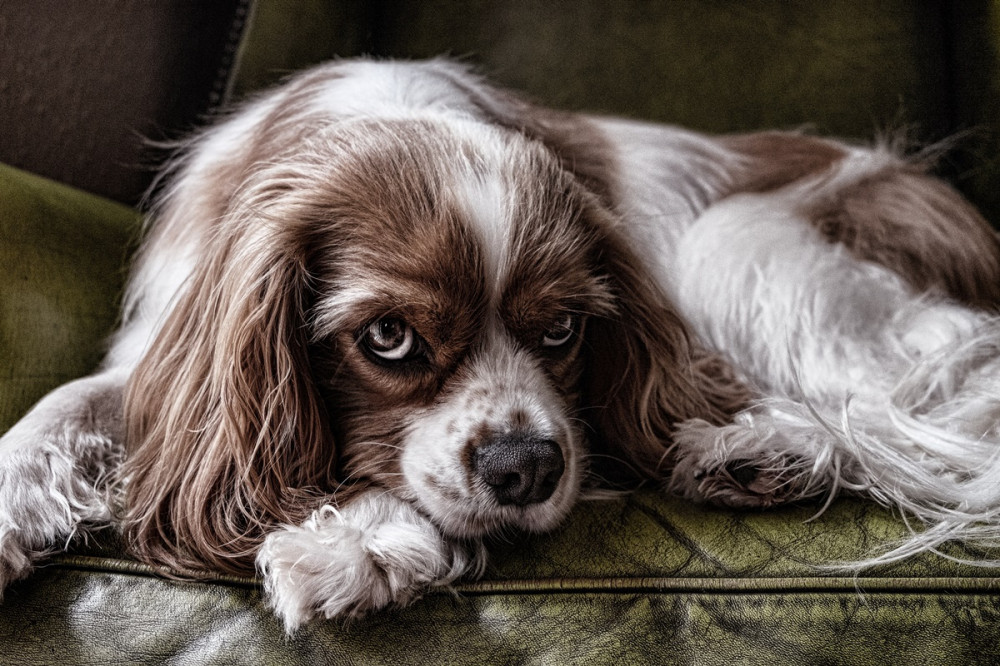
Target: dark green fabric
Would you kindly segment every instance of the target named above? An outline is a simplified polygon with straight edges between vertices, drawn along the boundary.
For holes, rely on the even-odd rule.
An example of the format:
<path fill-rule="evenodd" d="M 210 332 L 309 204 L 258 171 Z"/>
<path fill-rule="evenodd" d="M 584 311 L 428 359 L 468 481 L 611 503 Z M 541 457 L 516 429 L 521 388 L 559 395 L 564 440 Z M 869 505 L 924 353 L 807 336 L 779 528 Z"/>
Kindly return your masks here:
<path fill-rule="evenodd" d="M 260 3 L 243 45 L 243 55 L 234 84 L 237 96 L 269 84 L 292 71 L 334 56 L 428 57 L 451 53 L 483 67 L 493 78 L 552 106 L 634 116 L 718 133 L 807 126 L 825 134 L 868 140 L 883 132 L 905 130 L 919 142 L 937 141 L 974 129 L 941 168 L 996 224 L 1000 224 L 1000 188 L 993 186 L 1000 174 L 1000 3 L 996 0 L 883 0 L 839 0 L 793 3 L 780 0 L 677 0 L 665 3 L 640 0 L 553 2 L 534 0 L 388 0 L 333 2 L 326 0 L 270 0 Z"/>
<path fill-rule="evenodd" d="M 374 53 L 371 43 L 375 3 L 362 0 L 333 1 L 323 0 L 267 0 L 254 3 L 252 18 L 244 34 L 231 84 L 232 94 L 237 99 L 278 82 L 284 77 L 310 65 L 336 57 L 357 56 Z"/>
<path fill-rule="evenodd" d="M 102 356 L 103 340 L 115 323 L 129 242 L 138 231 L 138 216 L 134 210 L 0 164 L 0 434 L 5 430 L 48 390 L 91 371 Z"/>
<path fill-rule="evenodd" d="M 955 129 L 965 134 L 959 145 L 959 152 L 951 161 L 949 170 L 961 187 L 987 214 L 995 226 L 1000 227 L 1000 151 L 1000 0 L 991 0 L 986 2 L 953 2 L 949 4 L 950 16 L 949 24 L 953 26 L 950 55 L 953 64 L 950 77 L 955 95 L 954 107 Z"/>
<path fill-rule="evenodd" d="M 418 58 L 451 54 L 481 65 L 494 78 L 553 106 L 616 113 L 720 132 L 811 124 L 821 131 L 865 138 L 889 123 L 912 120 L 934 129 L 948 124 L 947 60 L 940 2 L 844 0 L 793 4 L 781 0 L 648 2 L 641 0 L 560 2 L 468 0 L 383 1 L 370 3 L 366 14 L 357 3 L 320 0 L 273 0 L 261 3 L 247 37 L 234 89 L 253 90 L 288 72 L 333 56 L 373 55 Z M 369 19 L 370 33 L 358 30 L 358 20 Z"/>

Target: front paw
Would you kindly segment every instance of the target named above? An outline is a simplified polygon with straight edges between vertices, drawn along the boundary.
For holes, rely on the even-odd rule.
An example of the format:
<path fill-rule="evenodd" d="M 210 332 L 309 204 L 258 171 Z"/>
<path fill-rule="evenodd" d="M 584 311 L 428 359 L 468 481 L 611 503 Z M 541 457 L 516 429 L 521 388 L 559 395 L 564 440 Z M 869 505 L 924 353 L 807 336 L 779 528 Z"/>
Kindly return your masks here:
<path fill-rule="evenodd" d="M 402 606 L 416 599 L 429 587 L 449 583 L 467 571 L 471 562 L 464 548 L 445 539 L 434 525 L 407 504 L 386 495 L 360 498 L 341 511 L 326 505 L 299 526 L 287 526 L 267 536 L 257 558 L 269 603 L 290 633 L 318 614 L 328 618 L 357 618 L 369 612 L 390 606 Z"/>
<path fill-rule="evenodd" d="M 71 446 L 110 449 L 106 441 L 97 435 L 68 431 L 61 441 L 53 437 L 36 436 L 33 432 L 24 433 L 23 429 L 13 430 L 0 440 L 0 594 L 9 583 L 28 575 L 34 562 L 54 549 L 64 547 L 84 527 L 110 520 L 111 515 L 106 494 L 93 479 L 105 473 L 103 469 L 86 469 L 76 453 L 71 453 Z"/>

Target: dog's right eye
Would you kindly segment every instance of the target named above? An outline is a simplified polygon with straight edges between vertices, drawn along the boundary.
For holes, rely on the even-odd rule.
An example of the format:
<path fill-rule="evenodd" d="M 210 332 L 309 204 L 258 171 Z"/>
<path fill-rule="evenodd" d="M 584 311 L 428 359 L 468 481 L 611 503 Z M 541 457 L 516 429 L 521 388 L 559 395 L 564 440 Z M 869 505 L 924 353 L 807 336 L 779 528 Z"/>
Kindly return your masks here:
<path fill-rule="evenodd" d="M 412 327 L 403 320 L 395 317 L 384 317 L 370 324 L 365 330 L 362 337 L 362 342 L 371 353 L 384 360 L 395 361 L 406 359 L 416 348 L 416 336 Z"/>

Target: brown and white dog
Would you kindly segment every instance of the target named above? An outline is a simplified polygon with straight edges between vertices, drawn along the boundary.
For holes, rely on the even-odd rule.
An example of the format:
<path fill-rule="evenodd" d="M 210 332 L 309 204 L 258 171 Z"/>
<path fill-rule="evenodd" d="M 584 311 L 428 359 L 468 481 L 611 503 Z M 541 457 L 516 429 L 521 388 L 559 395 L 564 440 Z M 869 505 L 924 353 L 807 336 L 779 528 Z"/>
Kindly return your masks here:
<path fill-rule="evenodd" d="M 459 65 L 440 60 L 421 63 L 354 61 L 318 66 L 244 106 L 186 144 L 170 168 L 131 279 L 122 325 L 99 372 L 55 390 L 0 440 L 0 586 L 27 574 L 33 561 L 90 524 L 120 522 L 137 557 L 185 574 L 261 572 L 271 604 L 290 631 L 314 616 L 345 617 L 412 600 L 428 588 L 483 569 L 483 536 L 508 529 L 550 530 L 603 481 L 655 481 L 692 500 L 751 507 L 859 491 L 918 518 L 927 528 L 876 561 L 888 561 L 956 538 L 989 541 L 1000 533 L 1000 329 L 992 314 L 1000 299 L 1000 246 L 992 229 L 954 191 L 887 147 L 863 148 L 788 132 L 709 137 L 665 126 L 545 110 L 492 86 Z"/>

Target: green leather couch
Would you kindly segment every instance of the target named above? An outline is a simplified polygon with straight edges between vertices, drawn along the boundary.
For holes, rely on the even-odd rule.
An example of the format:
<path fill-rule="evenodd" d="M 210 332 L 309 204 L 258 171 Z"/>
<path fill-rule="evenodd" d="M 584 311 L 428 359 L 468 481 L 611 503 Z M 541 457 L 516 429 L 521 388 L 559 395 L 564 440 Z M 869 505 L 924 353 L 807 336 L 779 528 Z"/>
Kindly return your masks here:
<path fill-rule="evenodd" d="M 92 369 L 113 326 L 127 258 L 140 233 L 135 203 L 152 177 L 139 135 L 173 137 L 227 97 L 242 97 L 296 68 L 336 55 L 426 56 L 448 53 L 478 62 L 497 79 L 551 105 L 644 117 L 718 132 L 810 125 L 820 132 L 858 138 L 906 126 L 919 141 L 965 134 L 942 168 L 993 220 L 1000 221 L 1000 2 L 830 0 L 823 2 L 680 0 L 656 3 L 637 0 L 419 0 L 261 0 L 254 2 L 63 3 L 14 0 L 0 6 L 0 160 L 19 167 L 0 166 L 0 433 L 48 389 Z M 825 574 L 822 564 L 861 557 L 907 533 L 899 517 L 870 503 L 841 498 L 817 518 L 818 504 L 746 514 L 690 505 L 648 488 L 624 498 L 580 505 L 561 528 L 547 535 L 515 537 L 496 543 L 486 577 L 429 594 L 407 609 L 387 611 L 348 625 L 316 622 L 287 639 L 263 602 L 257 580 L 230 578 L 194 583 L 166 580 L 125 556 L 112 529 L 83 540 L 7 591 L 0 606 L 0 662 L 20 664 L 199 663 L 238 664 L 406 663 L 505 664 L 782 664 L 1000 664 L 1000 575 L 952 560 L 1000 556 L 958 548 L 849 576 Z"/>

